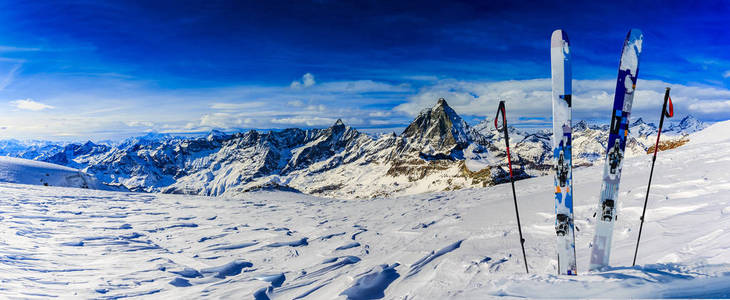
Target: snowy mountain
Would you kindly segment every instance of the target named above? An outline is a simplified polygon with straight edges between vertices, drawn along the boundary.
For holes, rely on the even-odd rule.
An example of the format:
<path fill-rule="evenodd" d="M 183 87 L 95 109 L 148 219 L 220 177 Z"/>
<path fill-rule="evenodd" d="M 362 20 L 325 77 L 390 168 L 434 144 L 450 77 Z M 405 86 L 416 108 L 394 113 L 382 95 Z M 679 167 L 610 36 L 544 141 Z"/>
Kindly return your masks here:
<path fill-rule="evenodd" d="M 88 140 L 85 144 L 69 144 L 62 148 L 64 149 L 50 156 L 50 152 L 46 154 L 46 157 L 42 157 L 36 160 L 62 165 L 78 167 L 80 165 L 73 160 L 81 156 L 90 156 L 105 153 L 111 148 L 106 145 L 98 145 Z"/>
<path fill-rule="evenodd" d="M 59 152 L 63 151 L 64 143 L 59 143 L 47 141 L 22 141 L 11 139 L 9 140 L 0 140 L 0 156 L 6 156 L 37 160 L 41 160 L 54 155 Z"/>
<path fill-rule="evenodd" d="M 475 133 L 469 130 L 468 124 L 446 103 L 445 99 L 441 98 L 433 108 L 424 109 L 406 129 L 402 134 L 401 142 L 398 144 L 395 155 L 418 153 L 420 157 L 426 160 L 435 159 L 454 159 L 461 158 L 463 150 L 467 148 L 470 143 L 481 139 Z"/>
<path fill-rule="evenodd" d="M 525 275 L 510 184 L 397 197 L 356 200 L 325 198 L 299 193 L 261 190 L 232 197 L 211 197 L 149 193 L 125 193 L 0 183 L 0 200 L 3 274 L 2 298 L 91 298 L 196 299 L 200 298 L 285 299 L 476 299 L 503 297 L 521 298 L 730 298 L 730 177 L 725 170 L 730 169 L 730 122 L 722 122 L 687 137 L 692 141 L 682 147 L 662 152 L 657 160 L 636 266 L 631 267 L 651 160 L 649 156 L 630 157 L 624 162 L 610 268 L 599 272 L 588 272 L 590 247 L 595 228 L 594 214 L 600 193 L 602 165 L 574 170 L 577 276 L 557 276 L 553 176 L 531 178 L 515 182 L 530 274 Z M 329 135 L 320 130 L 310 132 L 311 145 L 324 143 Z M 331 130 L 334 144 L 348 131 Z M 265 139 L 272 144 L 287 142 L 258 134 L 255 140 Z M 232 143 L 242 142 L 241 137 L 228 140 L 221 147 L 232 149 Z M 379 141 L 387 146 L 396 136 Z"/>
<path fill-rule="evenodd" d="M 506 152 L 503 135 L 494 128 L 492 120 L 487 119 L 471 127 L 441 98 L 433 107 L 422 110 L 401 134 L 388 134 L 375 137 L 362 133 L 338 120 L 329 128 L 304 130 L 295 128 L 267 132 L 251 131 L 229 135 L 215 130 L 203 137 L 187 138 L 155 133 L 127 139 L 115 145 L 87 143 L 65 145 L 35 141 L 26 143 L 11 140 L 0 142 L 0 154 L 43 161 L 80 169 L 95 176 L 104 183 L 123 186 L 133 191 L 176 193 L 214 196 L 238 194 L 259 189 L 277 189 L 302 192 L 322 196 L 345 198 L 368 198 L 376 196 L 390 196 L 487 186 L 507 181 Z M 525 130 L 509 127 L 515 173 L 519 179 L 549 174 L 552 168 L 551 137 L 549 130 Z M 608 125 L 593 125 L 581 121 L 574 124 L 573 154 L 575 167 L 583 167 L 603 162 L 608 131 Z M 630 124 L 630 136 L 626 152 L 627 157 L 643 155 L 654 145 L 657 130 L 656 126 L 639 119 Z M 702 129 L 706 125 L 691 117 L 687 117 L 679 122 L 667 124 L 660 149 L 669 149 L 687 142 L 686 134 Z"/>
<path fill-rule="evenodd" d="M 633 136 L 644 137 L 657 134 L 658 128 L 655 124 L 651 123 L 646 123 L 642 118 L 638 118 L 637 120 L 629 124 L 630 132 Z"/>
<path fill-rule="evenodd" d="M 708 125 L 691 116 L 688 115 L 678 122 L 673 123 L 665 130 L 663 130 L 663 134 L 685 135 L 700 131 L 708 127 Z"/>

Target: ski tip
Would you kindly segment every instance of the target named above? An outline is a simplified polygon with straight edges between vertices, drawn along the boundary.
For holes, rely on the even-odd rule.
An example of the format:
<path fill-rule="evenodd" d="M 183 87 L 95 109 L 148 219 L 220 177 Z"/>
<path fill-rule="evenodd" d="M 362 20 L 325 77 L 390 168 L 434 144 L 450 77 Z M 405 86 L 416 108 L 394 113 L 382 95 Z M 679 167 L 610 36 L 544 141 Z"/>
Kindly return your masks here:
<path fill-rule="evenodd" d="M 567 34 L 564 30 L 560 29 L 557 29 L 552 33 L 551 38 L 551 47 L 562 47 L 563 45 L 562 41 L 565 41 L 566 44 L 570 44 L 568 38 Z"/>
<path fill-rule="evenodd" d="M 631 28 L 627 35 L 627 40 L 642 40 L 643 38 L 643 32 L 639 29 L 633 28 L 632 30 Z"/>

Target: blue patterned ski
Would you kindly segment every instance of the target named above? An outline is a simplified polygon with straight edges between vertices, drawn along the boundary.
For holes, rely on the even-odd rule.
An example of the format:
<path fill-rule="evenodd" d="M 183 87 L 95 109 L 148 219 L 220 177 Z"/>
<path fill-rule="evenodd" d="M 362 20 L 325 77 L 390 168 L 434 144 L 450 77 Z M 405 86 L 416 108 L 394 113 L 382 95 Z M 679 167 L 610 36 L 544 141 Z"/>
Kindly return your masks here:
<path fill-rule="evenodd" d="M 554 180 L 555 186 L 555 206 L 556 218 L 555 227 L 557 238 L 558 274 L 567 275 L 577 275 L 575 248 L 573 206 L 572 171 L 572 157 L 571 153 L 572 135 L 571 119 L 572 115 L 572 74 L 571 69 L 569 40 L 567 34 L 561 29 L 553 31 L 551 38 L 551 63 L 552 85 L 553 121 L 553 161 L 555 172 Z"/>
<path fill-rule="evenodd" d="M 625 148 L 627 140 L 629 120 L 639 69 L 639 57 L 642 49 L 643 35 L 639 29 L 631 29 L 628 34 L 624 43 L 620 64 L 610 127 L 610 131 L 607 143 L 607 152 L 603 176 L 603 181 L 596 218 L 596 231 L 593 241 L 589 268 L 592 272 L 604 269 L 609 265 L 613 228 L 616 219 L 618 199 L 619 184 L 620 180 Z"/>

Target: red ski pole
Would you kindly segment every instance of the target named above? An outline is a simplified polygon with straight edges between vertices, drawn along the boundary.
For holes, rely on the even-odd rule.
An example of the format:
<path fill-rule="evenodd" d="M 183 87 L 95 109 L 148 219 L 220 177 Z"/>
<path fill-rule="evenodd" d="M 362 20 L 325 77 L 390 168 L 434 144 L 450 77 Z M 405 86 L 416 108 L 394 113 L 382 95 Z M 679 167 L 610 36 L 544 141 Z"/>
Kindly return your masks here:
<path fill-rule="evenodd" d="M 641 217 L 640 229 L 638 235 L 636 248 L 632 266 L 635 266 L 638 250 L 639 245 L 644 221 L 646 209 L 653 173 L 656 158 L 659 146 L 659 142 L 665 116 L 669 118 L 673 117 L 673 105 L 670 97 L 669 96 L 670 89 L 671 88 L 667 87 L 665 93 L 664 100 L 657 136 L 655 147 L 652 160 L 652 164 L 650 174 L 644 205 Z"/>
<path fill-rule="evenodd" d="M 499 131 L 503 131 L 505 140 L 507 157 L 509 169 L 509 174 L 513 195 L 515 209 L 520 240 L 526 272 L 529 273 L 524 246 L 525 239 L 523 237 L 522 233 L 518 207 L 516 197 L 513 175 L 511 159 L 509 145 L 509 141 L 507 125 L 504 101 L 500 101 L 497 113 L 494 120 L 495 128 Z M 502 118 L 502 126 L 501 129 L 498 125 L 498 120 L 501 112 Z"/>

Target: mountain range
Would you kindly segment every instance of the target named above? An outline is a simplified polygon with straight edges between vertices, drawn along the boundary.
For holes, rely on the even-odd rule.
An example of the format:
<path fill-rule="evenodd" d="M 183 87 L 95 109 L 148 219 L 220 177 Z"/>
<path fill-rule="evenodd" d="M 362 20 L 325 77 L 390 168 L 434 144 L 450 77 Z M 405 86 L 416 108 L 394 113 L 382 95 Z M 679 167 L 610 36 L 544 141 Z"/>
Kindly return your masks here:
<path fill-rule="evenodd" d="M 401 134 L 384 134 L 373 137 L 344 124 L 341 120 L 324 129 L 303 129 L 295 128 L 265 132 L 253 130 L 232 134 L 214 130 L 204 137 L 185 138 L 162 134 L 152 134 L 128 139 L 118 143 L 78 143 L 64 144 L 40 141 L 23 142 L 15 140 L 0 140 L 0 155 L 36 160 L 80 169 L 106 184 L 133 191 L 139 191 L 219 196 L 230 196 L 258 189 L 282 189 L 322 196 L 344 198 L 368 198 L 487 186 L 507 181 L 506 154 L 503 136 L 494 129 L 492 121 L 487 119 L 473 126 L 466 123 L 442 98 L 433 107 L 422 110 Z M 515 172 L 518 179 L 549 174 L 552 167 L 551 134 L 549 129 L 529 130 L 508 127 Z M 605 155 L 608 125 L 595 125 L 581 120 L 573 125 L 573 148 L 574 166 L 579 167 L 600 163 Z M 640 118 L 630 124 L 630 135 L 626 151 L 627 157 L 645 154 L 655 143 L 657 126 Z M 690 115 L 678 122 L 669 123 L 663 131 L 661 149 L 679 146 L 688 140 L 687 135 L 708 126 Z"/>

